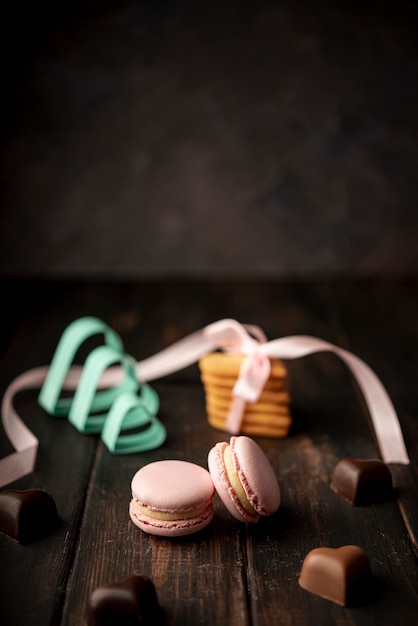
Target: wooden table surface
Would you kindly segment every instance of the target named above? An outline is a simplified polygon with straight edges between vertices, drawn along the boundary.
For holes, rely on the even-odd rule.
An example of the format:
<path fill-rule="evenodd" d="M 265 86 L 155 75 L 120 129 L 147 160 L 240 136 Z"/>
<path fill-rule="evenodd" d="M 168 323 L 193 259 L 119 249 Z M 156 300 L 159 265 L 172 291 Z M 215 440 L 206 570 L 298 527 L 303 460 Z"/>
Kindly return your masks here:
<path fill-rule="evenodd" d="M 407 279 L 387 281 L 283 282 L 207 282 L 151 281 L 125 284 L 25 281 L 3 280 L 0 385 L 2 395 L 13 378 L 31 368 L 49 363 L 62 332 L 71 321 L 84 315 L 98 316 L 121 335 L 126 351 L 139 361 L 210 322 L 226 317 L 261 326 L 269 339 L 294 334 L 312 334 L 354 352 L 376 372 L 388 391 L 397 411 L 411 459 L 410 466 L 390 465 L 398 498 L 369 506 L 353 507 L 330 489 L 330 475 L 337 461 L 347 456 L 367 458 L 379 456 L 367 409 L 352 376 L 336 355 L 322 353 L 287 362 L 295 430 L 285 439 L 256 438 L 272 463 L 282 491 L 282 505 L 277 513 L 250 526 L 235 521 L 216 497 L 214 522 L 199 534 L 175 540 L 148 536 L 133 525 L 128 515 L 131 477 L 145 464 L 158 459 L 184 459 L 207 467 L 207 452 L 217 441 L 228 440 L 227 435 L 208 426 L 205 414 L 204 394 L 196 364 L 151 384 L 161 398 L 160 418 L 168 430 L 167 442 L 157 450 L 125 456 L 112 456 L 97 435 L 82 435 L 66 420 L 54 419 L 38 406 L 36 390 L 19 393 L 15 403 L 18 412 L 41 442 L 35 472 L 6 487 L 15 489 L 42 488 L 54 496 L 61 522 L 57 529 L 42 539 L 23 546 L 0 534 L 0 625 L 5 626 L 74 626 L 84 624 L 88 596 L 98 585 L 123 579 L 136 572 L 152 578 L 168 625 L 190 626 L 224 624 L 241 626 L 335 624 L 378 626 L 416 624 L 418 619 L 418 574 L 416 545 L 418 517 L 418 383 L 418 283 Z M 304 591 L 297 582 L 303 559 L 311 549 L 322 546 L 335 547 L 353 543 L 367 550 L 378 590 L 361 605 L 353 608 L 342 607 Z M 13 451 L 2 429 L 0 436 L 1 457 Z"/>

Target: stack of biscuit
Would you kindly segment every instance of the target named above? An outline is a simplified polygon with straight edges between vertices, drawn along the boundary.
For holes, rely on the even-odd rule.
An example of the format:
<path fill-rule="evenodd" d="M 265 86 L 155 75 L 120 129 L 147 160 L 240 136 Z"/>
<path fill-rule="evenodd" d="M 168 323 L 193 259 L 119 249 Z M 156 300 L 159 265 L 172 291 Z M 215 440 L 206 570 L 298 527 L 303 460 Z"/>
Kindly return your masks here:
<path fill-rule="evenodd" d="M 240 433 L 251 436 L 285 437 L 289 432 L 292 422 L 290 407 L 291 400 L 287 387 L 287 371 L 283 363 L 276 359 L 270 359 L 271 367 L 270 375 L 257 402 L 253 403 L 246 403 L 240 428 Z M 219 352 L 213 352 L 202 357 L 199 362 L 200 373 L 206 396 L 206 409 L 209 424 L 216 429 L 225 430 L 226 422 L 233 397 L 232 392 L 238 376 L 245 355 Z"/>

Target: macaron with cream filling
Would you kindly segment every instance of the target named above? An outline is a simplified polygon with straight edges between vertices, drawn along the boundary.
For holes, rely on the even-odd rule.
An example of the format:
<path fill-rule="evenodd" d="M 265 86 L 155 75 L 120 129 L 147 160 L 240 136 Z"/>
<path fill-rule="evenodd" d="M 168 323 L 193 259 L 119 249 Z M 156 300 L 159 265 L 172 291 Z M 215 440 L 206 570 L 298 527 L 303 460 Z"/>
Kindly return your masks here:
<path fill-rule="evenodd" d="M 229 445 L 226 441 L 218 443 L 209 451 L 208 462 L 209 471 L 218 494 L 223 503 L 231 514 L 238 520 L 246 522 L 257 522 L 261 516 L 267 516 L 272 514 L 279 508 L 281 495 L 279 485 L 274 470 L 267 457 L 259 445 L 252 439 L 246 436 L 232 436 Z"/>
<path fill-rule="evenodd" d="M 131 483 L 132 497 L 129 509 L 130 516 L 134 524 L 144 531 L 150 534 L 171 537 L 185 536 L 196 532 L 207 526 L 212 520 L 214 513 L 213 506 L 214 486 L 211 476 L 205 468 L 190 462 L 177 460 L 165 460 L 154 462 L 144 466 L 134 475 Z"/>

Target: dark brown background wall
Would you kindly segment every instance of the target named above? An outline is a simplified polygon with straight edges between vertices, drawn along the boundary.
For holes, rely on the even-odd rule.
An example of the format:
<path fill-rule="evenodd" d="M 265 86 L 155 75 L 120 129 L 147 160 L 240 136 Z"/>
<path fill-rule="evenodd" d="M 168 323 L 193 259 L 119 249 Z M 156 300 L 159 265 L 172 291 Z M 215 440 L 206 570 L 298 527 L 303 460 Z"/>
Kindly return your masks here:
<path fill-rule="evenodd" d="M 142 277 L 147 276 L 318 276 L 416 274 L 418 269 L 418 140 L 418 13 L 416 1 L 359 2 L 315 1 L 131 2 L 20 3 L 4 12 L 2 26 L 2 99 L 0 272 L 5 275 L 90 276 Z"/>

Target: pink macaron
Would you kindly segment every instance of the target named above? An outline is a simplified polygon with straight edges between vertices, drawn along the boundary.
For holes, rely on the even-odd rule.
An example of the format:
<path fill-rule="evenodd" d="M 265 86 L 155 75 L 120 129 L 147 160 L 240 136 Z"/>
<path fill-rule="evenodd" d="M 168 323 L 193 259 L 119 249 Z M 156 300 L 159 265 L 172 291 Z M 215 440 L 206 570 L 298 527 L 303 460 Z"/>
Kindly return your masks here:
<path fill-rule="evenodd" d="M 151 463 L 141 468 L 134 476 L 131 483 L 132 497 L 129 510 L 130 516 L 135 525 L 149 534 L 171 537 L 176 537 L 192 534 L 206 527 L 212 520 L 214 513 L 213 507 L 214 485 L 209 472 L 204 468 L 191 462 L 176 460 L 164 460 Z"/>
<path fill-rule="evenodd" d="M 275 473 L 268 459 L 258 444 L 252 439 L 246 436 L 232 436 L 229 444 L 225 442 L 217 443 L 210 451 L 208 457 L 209 470 L 217 492 L 223 503 L 231 514 L 237 519 L 246 522 L 257 522 L 261 516 L 268 516 L 275 512 L 280 506 L 280 490 Z"/>

